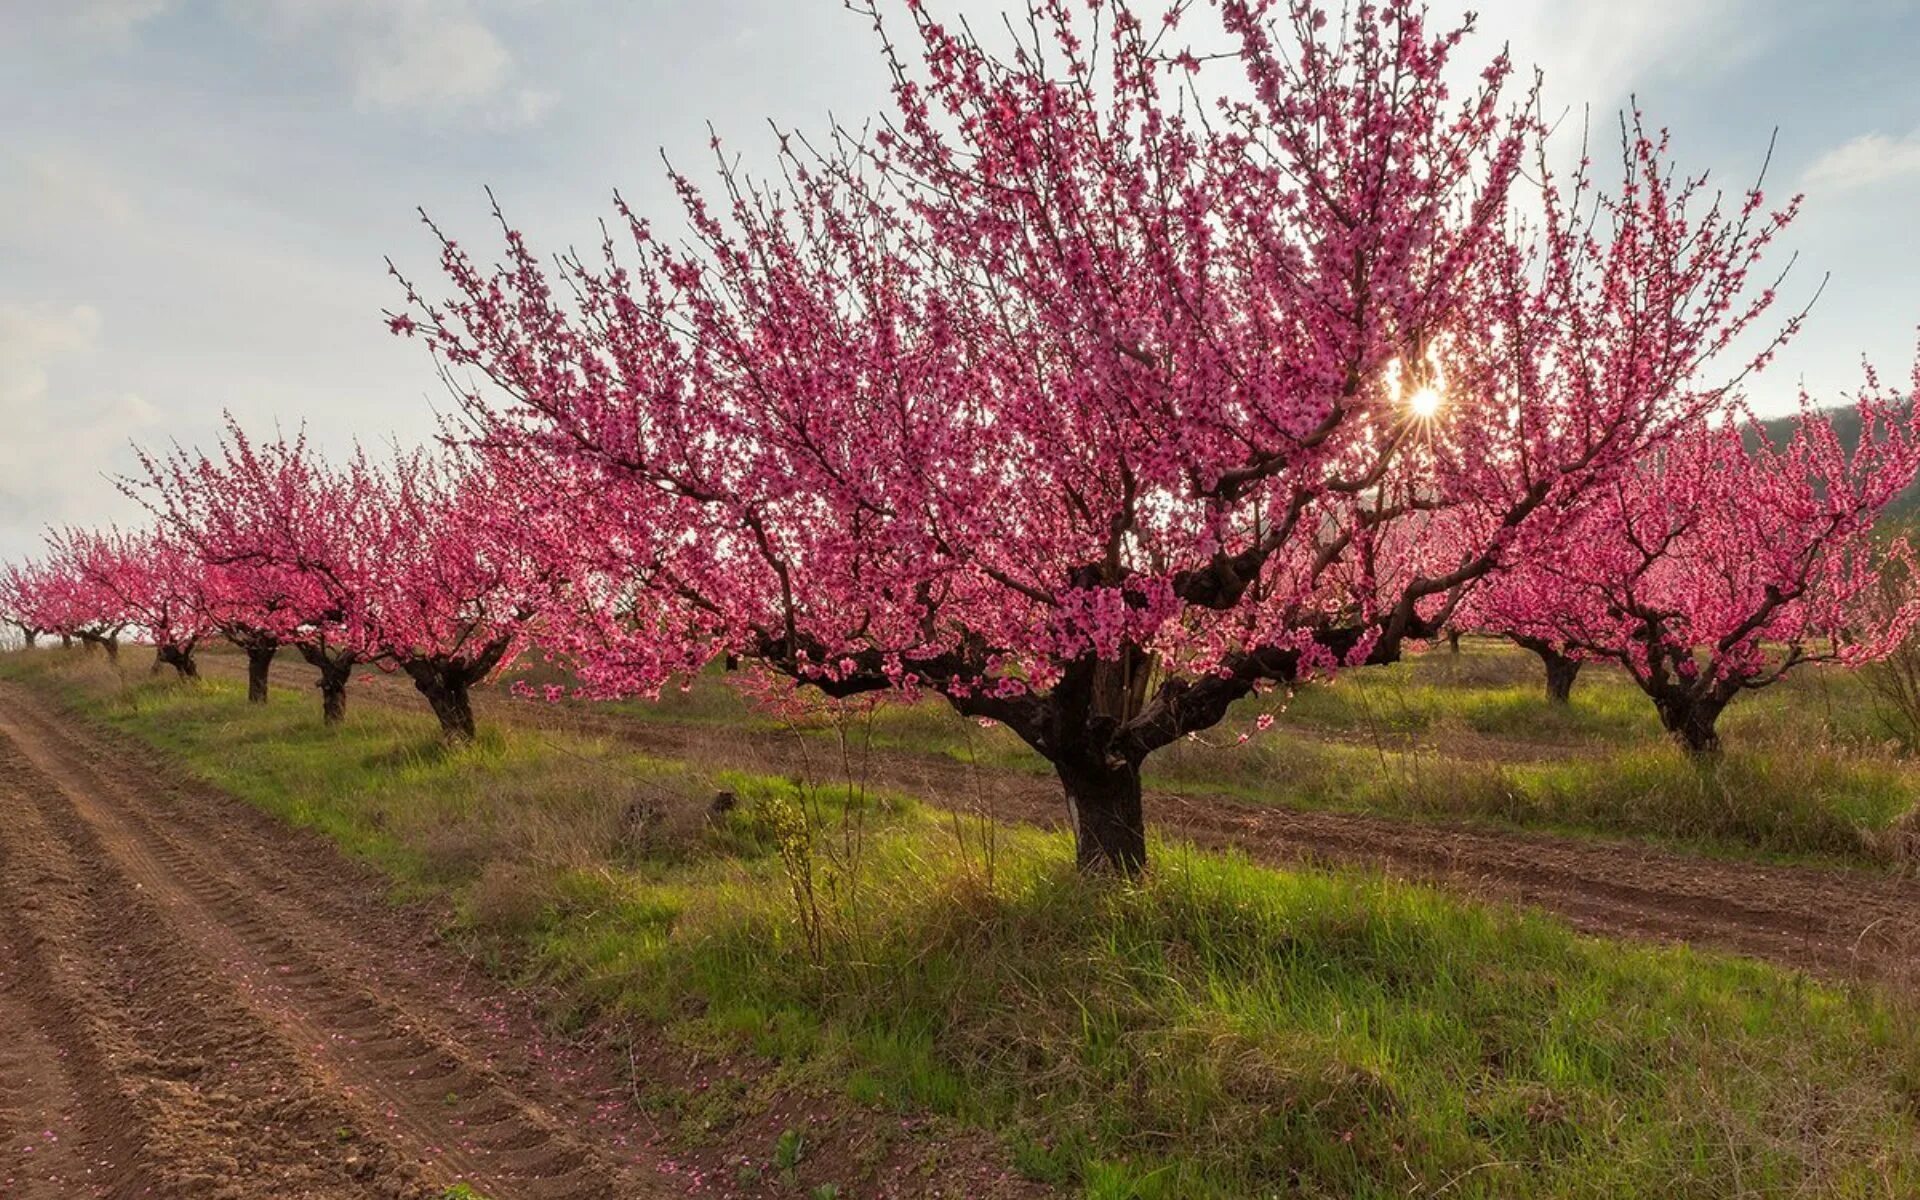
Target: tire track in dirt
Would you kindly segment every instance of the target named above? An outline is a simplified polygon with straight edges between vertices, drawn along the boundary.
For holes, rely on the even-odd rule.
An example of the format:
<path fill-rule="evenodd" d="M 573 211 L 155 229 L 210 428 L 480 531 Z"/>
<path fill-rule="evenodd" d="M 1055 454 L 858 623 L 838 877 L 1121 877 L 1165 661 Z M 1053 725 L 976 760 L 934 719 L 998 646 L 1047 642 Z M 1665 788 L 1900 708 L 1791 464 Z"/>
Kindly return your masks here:
<path fill-rule="evenodd" d="M 75 988 L 68 997 L 107 1026 L 136 1025 L 135 1042 L 194 1047 L 179 1089 L 159 1087 L 169 1070 L 139 1070 L 123 1087 L 143 1113 L 140 1148 L 184 1194 L 301 1196 L 432 1195 L 451 1182 L 467 1181 L 492 1200 L 582 1200 L 663 1194 L 639 1162 L 638 1136 L 614 1136 L 611 1105 L 580 1109 L 588 1095 L 523 1052 L 505 1023 L 453 1000 L 442 980 L 406 981 L 406 970 L 382 971 L 387 955 L 354 932 L 352 908 L 313 883 L 314 864 L 292 864 L 153 782 L 152 773 L 125 766 L 118 751 L 50 716 L 32 694 L 8 684 L 0 692 L 0 777 L 8 780 L 9 815 L 31 830 L 18 857 L 63 864 L 72 890 L 89 893 L 92 909 L 36 931 L 43 944 L 65 947 L 82 963 L 116 962 L 111 939 L 124 923 L 141 935 L 118 960 L 132 977 L 166 978 L 171 1002 L 135 1011 L 98 1002 L 104 989 Z M 274 1138 L 273 1151 L 233 1143 L 261 1130 L 301 1133 Z M 207 1078 L 221 1062 L 228 1086 L 210 1090 Z M 186 1016 L 188 1030 L 169 1029 L 169 1016 Z M 282 1081 L 249 1088 L 248 1075 Z"/>
<path fill-rule="evenodd" d="M 86 1153 L 102 1155 L 110 1177 L 103 1194 L 233 1198 L 268 1194 L 320 1198 L 378 1195 L 413 1197 L 428 1193 L 376 1145 L 362 1173 L 326 1145 L 330 1130 L 357 1119 L 344 1105 L 332 1104 L 298 1062 L 271 1041 L 234 993 L 185 947 L 163 909 L 133 880 L 117 872 L 58 791 L 19 754 L 10 737 L 0 744 L 7 904 L 33 945 L 30 994 L 40 1026 L 64 1047 L 87 1114 L 111 1132 L 109 1140 L 83 1137 Z"/>
<path fill-rule="evenodd" d="M 104 1196 L 139 1184 L 131 1168 L 133 1151 L 114 1137 L 125 1114 L 122 1098 L 112 1089 L 81 1091 L 82 1083 L 103 1079 L 94 1045 L 77 1031 L 62 1008 L 41 953 L 49 947 L 28 919 L 45 905 L 44 889 L 69 883 L 44 862 L 34 867 L 19 857 L 22 840 L 11 833 L 0 839 L 0 1196 L 29 1200 Z M 14 817 L 19 800 L 8 783 L 0 779 L 0 817 Z"/>

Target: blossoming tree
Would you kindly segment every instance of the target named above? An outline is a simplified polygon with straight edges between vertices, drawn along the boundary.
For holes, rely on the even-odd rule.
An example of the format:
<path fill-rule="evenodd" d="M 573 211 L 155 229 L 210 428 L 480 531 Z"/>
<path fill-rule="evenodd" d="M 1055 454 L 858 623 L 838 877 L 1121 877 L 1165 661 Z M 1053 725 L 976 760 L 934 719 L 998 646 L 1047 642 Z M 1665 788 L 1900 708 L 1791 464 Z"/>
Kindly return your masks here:
<path fill-rule="evenodd" d="M 569 612 L 550 633 L 595 693 L 643 694 L 723 653 L 835 696 L 934 691 L 967 716 L 1003 723 L 1052 764 L 1063 782 L 1082 865 L 1135 872 L 1146 862 L 1140 767 L 1155 750 L 1220 721 L 1237 699 L 1310 673 L 1396 659 L 1411 640 L 1433 637 L 1477 578 L 1550 540 L 1563 511 L 1723 394 L 1701 380 L 1726 342 L 1767 305 L 1746 277 L 1780 222 L 1753 194 L 1728 209 L 1664 167 L 1664 147 L 1631 128 L 1622 189 L 1602 198 L 1584 169 L 1564 183 L 1541 171 L 1540 219 L 1523 223 L 1508 195 L 1539 126 L 1527 104 L 1504 104 L 1505 58 L 1460 71 L 1461 31 L 1433 32 L 1413 0 L 1361 5 L 1334 22 L 1316 5 L 1223 0 L 1150 28 L 1124 0 L 1029 0 L 1025 37 L 1003 52 L 939 23 L 916 1 L 867 5 L 894 76 L 894 114 L 871 132 L 838 131 L 822 147 L 784 138 L 779 185 L 759 185 L 722 160 L 718 203 L 676 172 L 690 236 L 674 242 L 620 204 L 630 248 L 549 267 L 509 228 L 503 265 L 488 270 L 443 236 L 450 298 L 430 300 L 412 285 L 393 329 L 426 337 L 481 428 L 478 440 L 521 473 L 585 474 Z M 1200 10 L 1213 13 L 1231 54 L 1199 54 L 1171 44 Z M 1571 330 L 1538 357 L 1528 335 L 1560 324 Z"/>
<path fill-rule="evenodd" d="M 94 597 L 94 603 L 122 627 L 135 626 L 152 638 L 156 653 L 154 671 L 170 665 L 185 680 L 199 677 L 194 651 L 210 627 L 201 563 L 187 546 L 161 532 L 69 529 L 54 535 L 51 543 L 59 566 Z"/>
<path fill-rule="evenodd" d="M 356 665 L 368 663 L 405 671 L 431 705 L 449 739 L 474 735 L 470 688 L 512 660 L 540 608 L 538 586 L 557 574 L 527 552 L 547 507 L 540 493 L 516 487 L 513 475 L 490 476 L 462 451 L 417 450 L 378 460 L 358 450 L 342 465 L 329 464 L 300 436 L 256 441 L 230 420 L 216 452 L 176 449 L 163 456 L 142 455 L 143 477 L 127 484 L 179 538 L 193 546 L 203 565 L 209 615 L 250 657 L 250 692 L 264 698 L 267 664 L 278 645 L 291 642 L 319 672 L 325 720 L 344 719 L 347 684 Z"/>
<path fill-rule="evenodd" d="M 58 632 L 46 610 L 45 593 L 47 588 L 44 566 L 35 562 L 0 564 L 0 621 L 14 626 L 19 632 L 27 649 L 34 647 L 40 635 Z"/>
<path fill-rule="evenodd" d="M 530 552 L 544 541 L 550 511 L 538 493 L 510 474 L 488 472 L 470 455 L 420 452 L 401 456 L 378 473 L 360 463 L 356 491 L 381 497 L 366 507 L 359 535 L 371 549 L 355 595 L 363 654 L 405 672 L 440 721 L 443 736 L 452 741 L 471 740 L 476 733 L 471 688 L 504 669 L 525 649 L 532 630 L 550 606 L 553 587 L 561 576 L 550 557 Z"/>
<path fill-rule="evenodd" d="M 122 482 L 123 489 L 150 509 L 166 530 L 190 547 L 200 562 L 208 615 L 215 629 L 248 656 L 248 701 L 266 703 L 272 662 L 283 645 L 294 644 L 321 669 L 323 689 L 337 677 L 323 710 L 339 719 L 350 662 L 337 670 L 328 646 L 331 615 L 339 607 L 329 601 L 324 581 L 301 565 L 327 557 L 314 553 L 309 540 L 324 536 L 332 521 L 325 505 L 338 497 L 323 484 L 324 469 L 301 435 L 261 442 L 251 439 L 229 416 L 224 437 L 213 454 L 176 447 L 164 456 L 141 452 L 142 477 Z"/>
<path fill-rule="evenodd" d="M 372 548 L 361 533 L 366 511 L 381 499 L 322 459 L 302 435 L 255 440 L 229 418 L 224 436 L 213 453 L 176 447 L 165 455 L 141 454 L 142 474 L 125 485 L 178 538 L 192 546 L 204 570 L 210 616 L 221 633 L 249 655 L 249 700 L 265 702 L 271 661 L 281 645 L 292 644 L 317 671 L 325 722 L 344 720 L 347 684 L 363 655 L 356 613 Z"/>
<path fill-rule="evenodd" d="M 1544 669 L 1545 696 L 1549 703 L 1563 705 L 1571 703 L 1572 690 L 1586 661 L 1571 647 L 1545 631 L 1544 622 L 1555 610 L 1557 581 L 1548 571 L 1523 564 L 1498 573 L 1480 586 L 1464 601 L 1457 619 L 1459 628 L 1498 635 L 1538 657 Z"/>
<path fill-rule="evenodd" d="M 50 534 L 39 580 L 39 609 L 45 622 L 65 640 L 78 639 L 90 650 L 103 649 L 109 659 L 117 661 L 120 636 L 135 622 L 118 596 L 84 567 L 83 547 Z"/>
<path fill-rule="evenodd" d="M 1668 733 L 1689 751 L 1708 754 L 1720 746 L 1716 720 L 1731 701 L 1811 662 L 1866 662 L 1890 652 L 1912 629 L 1919 600 L 1909 596 L 1893 607 L 1882 603 L 1882 572 L 1891 564 L 1910 566 L 1906 543 L 1875 544 L 1875 518 L 1920 472 L 1920 424 L 1910 401 L 1870 385 L 1858 402 L 1862 441 L 1849 454 L 1826 416 L 1805 410 L 1790 441 L 1774 446 L 1757 425 L 1700 422 L 1585 502 L 1559 552 L 1534 561 L 1489 591 L 1483 617 L 1499 632 L 1547 645 L 1559 656 L 1617 662 L 1650 697 Z"/>

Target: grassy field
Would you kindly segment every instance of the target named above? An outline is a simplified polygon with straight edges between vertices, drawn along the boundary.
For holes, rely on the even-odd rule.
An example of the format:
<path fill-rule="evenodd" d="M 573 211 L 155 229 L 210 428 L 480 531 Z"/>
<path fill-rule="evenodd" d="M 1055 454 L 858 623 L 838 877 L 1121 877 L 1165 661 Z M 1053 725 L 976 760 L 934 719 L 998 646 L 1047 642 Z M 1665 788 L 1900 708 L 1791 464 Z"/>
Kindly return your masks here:
<path fill-rule="evenodd" d="M 1548 704 L 1537 659 L 1504 643 L 1468 639 L 1459 655 L 1442 651 L 1242 703 L 1222 727 L 1149 758 L 1146 779 L 1150 788 L 1297 807 L 1371 812 L 1413 818 L 1644 839 L 1698 853 L 1864 866 L 1913 866 L 1889 831 L 1920 796 L 1920 769 L 1856 674 L 1811 669 L 1735 703 L 1721 720 L 1726 751 L 1714 761 L 1695 762 L 1667 741 L 1645 696 L 1617 669 L 1595 664 L 1585 669 L 1569 706 Z M 1050 775 L 1050 767 L 1004 729 L 983 729 L 931 698 L 915 706 L 885 705 L 850 723 L 860 743 L 893 753 L 937 755 L 1007 770 Z M 655 703 L 629 701 L 606 707 L 638 720 L 769 730 L 788 724 L 826 739 L 836 734 L 830 715 L 769 717 L 714 674 Z M 1276 717 L 1268 732 L 1254 731 L 1262 712 Z"/>
<path fill-rule="evenodd" d="M 80 709 L 174 754 L 194 773 L 383 867 L 403 894 L 444 898 L 458 914 L 456 932 L 507 977 L 551 992 L 557 1021 L 639 1016 L 687 1046 L 752 1050 L 775 1076 L 839 1088 L 854 1104 L 950 1114 L 998 1133 L 1013 1168 L 1090 1200 L 1173 1197 L 1900 1196 L 1920 1193 L 1920 1029 L 1902 1004 L 1730 957 L 1587 940 L 1548 919 L 1359 874 L 1274 871 L 1177 845 L 1156 844 L 1157 870 L 1139 886 L 1085 881 L 1069 870 L 1062 838 L 968 821 L 845 783 L 708 772 L 577 735 L 493 728 L 469 749 L 443 750 L 427 717 L 362 703 L 340 730 L 320 727 L 310 696 L 281 691 L 266 708 L 244 706 L 238 684 L 125 683 L 93 661 L 42 653 L 0 668 L 62 691 Z M 1431 761 L 1440 753 L 1407 738 L 1478 726 L 1543 747 L 1542 755 L 1474 762 L 1550 780 L 1567 743 L 1651 756 L 1645 728 L 1616 686 L 1588 686 L 1560 729 L 1506 713 L 1527 710 L 1516 680 L 1450 686 L 1440 672 L 1492 671 L 1474 655 L 1425 662 L 1294 699 L 1289 739 L 1176 757 L 1160 786 L 1194 772 L 1210 787 L 1254 786 L 1258 767 L 1217 768 L 1297 745 L 1367 756 L 1334 734 L 1372 727 L 1408 742 L 1388 752 Z M 755 1092 L 742 1083 L 697 1094 L 656 1090 L 648 1102 L 685 1138 L 721 1137 Z M 877 739 L 944 753 L 1014 754 L 929 710 L 876 717 Z M 732 721 L 729 693 L 702 687 L 661 718 Z M 1553 820 L 1588 811 L 1596 828 L 1619 825 L 1571 774 Z M 1848 758 L 1836 788 L 1856 787 L 1863 762 L 1905 778 L 1897 758 Z M 1762 740 L 1759 704 L 1728 727 L 1729 741 Z M 1355 792 L 1322 802 L 1378 806 L 1380 796 Z M 1885 820 L 1863 800 L 1848 821 Z"/>

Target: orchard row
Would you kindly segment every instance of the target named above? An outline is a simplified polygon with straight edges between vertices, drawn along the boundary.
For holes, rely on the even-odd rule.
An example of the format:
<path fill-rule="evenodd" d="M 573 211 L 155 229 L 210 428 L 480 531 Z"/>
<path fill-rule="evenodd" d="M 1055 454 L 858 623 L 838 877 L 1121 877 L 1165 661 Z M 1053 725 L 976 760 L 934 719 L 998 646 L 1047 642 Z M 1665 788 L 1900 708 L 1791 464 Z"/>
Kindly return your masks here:
<path fill-rule="evenodd" d="M 327 463 L 299 440 L 254 441 L 234 427 L 217 448 L 149 457 L 128 485 L 155 515 L 145 532 L 56 532 L 42 560 L 12 569 L 0 605 L 21 627 L 104 642 L 138 628 L 185 674 L 197 641 L 216 632 L 248 650 L 261 685 L 274 648 L 291 644 L 319 666 L 332 717 L 356 663 L 406 671 L 455 737 L 472 733 L 468 690 L 532 645 L 562 658 L 589 695 L 649 694 L 724 655 L 782 697 L 801 687 L 838 699 L 935 693 L 964 715 L 1005 724 L 1056 767 L 1069 797 L 1083 865 L 1135 871 L 1146 861 L 1139 767 L 1155 750 L 1219 722 L 1244 697 L 1310 677 L 1387 662 L 1462 626 L 1523 639 L 1567 679 L 1575 662 L 1612 659 L 1639 681 L 1678 740 L 1705 753 L 1728 700 L 1806 663 L 1871 659 L 1905 636 L 1915 617 L 1904 544 L 1876 535 L 1877 517 L 1920 470 L 1920 434 L 1908 396 L 1867 377 L 1854 397 L 1863 435 L 1847 446 L 1808 399 L 1797 433 L 1771 444 L 1747 415 L 1748 388 L 1805 316 L 1777 314 L 1774 248 L 1798 208 L 1677 170 L 1664 134 L 1627 113 L 1610 170 L 1563 137 L 1502 54 L 1471 62 L 1467 30 L 1435 30 L 1413 0 L 1350 7 L 1193 0 L 1147 20 L 1122 0 L 1039 0 L 993 36 L 941 25 L 918 0 L 865 0 L 894 89 L 890 110 L 861 125 L 780 138 L 776 173 L 756 179 L 716 143 L 716 187 L 671 172 L 683 210 L 670 237 L 624 203 L 598 249 L 546 259 L 502 219 L 500 262 L 489 266 L 439 231 L 443 289 L 401 281 L 392 331 L 424 341 L 464 411 L 434 451 Z"/>

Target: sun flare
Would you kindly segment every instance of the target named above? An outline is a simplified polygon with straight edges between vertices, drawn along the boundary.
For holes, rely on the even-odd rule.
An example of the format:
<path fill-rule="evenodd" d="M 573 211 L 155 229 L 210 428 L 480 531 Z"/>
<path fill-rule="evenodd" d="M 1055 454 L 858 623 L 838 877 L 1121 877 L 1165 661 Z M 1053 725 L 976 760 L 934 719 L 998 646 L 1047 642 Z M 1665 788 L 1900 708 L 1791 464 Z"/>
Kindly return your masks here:
<path fill-rule="evenodd" d="M 1431 385 L 1419 387 L 1407 399 L 1407 407 L 1414 417 L 1423 420 L 1430 420 L 1437 415 L 1443 403 L 1443 396 L 1439 389 Z"/>

